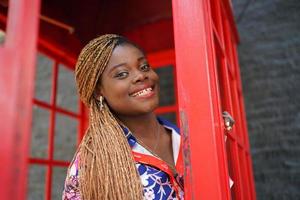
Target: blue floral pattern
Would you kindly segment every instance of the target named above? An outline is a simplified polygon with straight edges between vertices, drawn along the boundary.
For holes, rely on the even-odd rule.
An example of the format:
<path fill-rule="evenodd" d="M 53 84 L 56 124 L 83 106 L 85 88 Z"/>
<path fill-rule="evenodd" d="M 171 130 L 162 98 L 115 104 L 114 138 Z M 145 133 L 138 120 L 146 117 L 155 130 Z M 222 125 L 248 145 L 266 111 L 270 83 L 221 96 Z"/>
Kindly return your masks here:
<path fill-rule="evenodd" d="M 137 162 L 136 166 L 140 175 L 141 181 L 144 188 L 144 199 L 147 200 L 153 200 L 170 199 L 174 200 L 178 199 L 176 196 L 176 192 L 172 186 L 170 182 L 169 176 L 164 172 L 156 168 L 151 166 L 138 163 Z"/>

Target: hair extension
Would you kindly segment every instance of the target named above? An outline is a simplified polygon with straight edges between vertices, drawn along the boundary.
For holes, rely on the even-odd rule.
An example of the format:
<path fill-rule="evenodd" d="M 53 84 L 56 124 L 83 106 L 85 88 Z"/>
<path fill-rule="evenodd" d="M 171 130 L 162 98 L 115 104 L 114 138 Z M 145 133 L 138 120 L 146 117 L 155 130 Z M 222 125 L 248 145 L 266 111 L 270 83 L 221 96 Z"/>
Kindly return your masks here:
<path fill-rule="evenodd" d="M 99 101 L 95 98 L 94 93 L 102 73 L 106 67 L 108 62 L 115 47 L 124 43 L 128 43 L 140 48 L 125 38 L 121 36 L 111 34 L 107 34 L 99 37 L 89 42 L 82 50 L 80 54 L 76 65 L 75 74 L 76 81 L 79 95 L 81 99 L 90 109 L 89 120 L 89 126 L 77 152 L 79 160 L 79 188 L 82 199 L 87 200 L 113 199 L 114 200 L 138 200 L 143 198 L 142 187 L 138 172 L 137 171 L 130 147 L 123 131 L 107 104 L 105 102 L 102 111 L 99 107 Z"/>

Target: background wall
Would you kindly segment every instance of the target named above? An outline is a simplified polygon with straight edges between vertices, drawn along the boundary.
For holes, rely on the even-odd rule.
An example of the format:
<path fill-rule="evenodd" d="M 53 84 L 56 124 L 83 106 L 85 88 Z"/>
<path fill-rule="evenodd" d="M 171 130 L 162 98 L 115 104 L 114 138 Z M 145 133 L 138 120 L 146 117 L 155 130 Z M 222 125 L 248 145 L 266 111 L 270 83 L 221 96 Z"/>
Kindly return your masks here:
<path fill-rule="evenodd" d="M 271 200 L 300 199 L 300 82 L 300 0 L 262 0 L 258 1 L 248 0 L 233 0 L 233 5 L 237 22 L 240 38 L 239 55 L 248 123 L 249 132 L 255 176 L 257 197 L 258 200 Z"/>

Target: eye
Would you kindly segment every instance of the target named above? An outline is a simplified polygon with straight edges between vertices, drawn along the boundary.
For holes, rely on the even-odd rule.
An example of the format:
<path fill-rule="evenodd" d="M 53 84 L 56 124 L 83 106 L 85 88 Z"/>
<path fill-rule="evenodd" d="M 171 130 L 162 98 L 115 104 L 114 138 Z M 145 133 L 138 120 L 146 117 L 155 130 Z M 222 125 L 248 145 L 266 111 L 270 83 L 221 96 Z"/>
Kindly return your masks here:
<path fill-rule="evenodd" d="M 150 66 L 149 64 L 144 64 L 139 68 L 143 71 L 149 71 L 151 67 Z"/>
<path fill-rule="evenodd" d="M 114 77 L 121 79 L 123 79 L 127 77 L 129 73 L 124 71 L 122 72 L 118 72 Z"/>

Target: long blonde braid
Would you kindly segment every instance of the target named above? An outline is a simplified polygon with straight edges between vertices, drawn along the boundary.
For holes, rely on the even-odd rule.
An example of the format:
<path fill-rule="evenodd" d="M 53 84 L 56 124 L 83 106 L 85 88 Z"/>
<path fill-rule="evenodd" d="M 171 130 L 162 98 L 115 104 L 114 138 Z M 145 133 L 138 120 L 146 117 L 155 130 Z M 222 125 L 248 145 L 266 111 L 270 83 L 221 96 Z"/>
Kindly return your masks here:
<path fill-rule="evenodd" d="M 142 187 L 140 180 L 131 151 L 130 147 L 122 129 L 106 103 L 104 103 L 104 108 L 100 110 L 98 100 L 93 96 L 99 79 L 105 68 L 111 56 L 113 50 L 120 39 L 124 38 L 120 36 L 111 34 L 107 34 L 99 37 L 89 42 L 83 49 L 80 54 L 76 65 L 75 74 L 79 94 L 81 99 L 90 109 L 90 113 L 89 117 L 90 121 L 88 129 L 82 141 L 78 150 L 79 158 L 79 186 L 81 198 L 85 200 L 100 200 L 104 199 L 117 200 L 139 200 L 143 198 Z"/>

